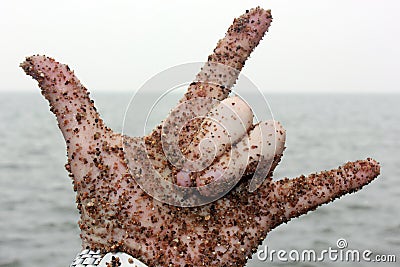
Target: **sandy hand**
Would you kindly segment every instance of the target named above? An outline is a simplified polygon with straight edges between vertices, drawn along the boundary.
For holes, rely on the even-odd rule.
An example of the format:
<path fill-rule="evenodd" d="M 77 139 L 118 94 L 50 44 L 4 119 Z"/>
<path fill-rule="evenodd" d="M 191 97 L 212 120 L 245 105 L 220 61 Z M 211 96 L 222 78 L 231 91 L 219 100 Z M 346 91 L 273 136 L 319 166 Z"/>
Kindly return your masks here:
<path fill-rule="evenodd" d="M 158 126 L 149 136 L 131 138 L 120 135 L 105 126 L 89 97 L 88 92 L 68 67 L 44 56 L 32 56 L 21 64 L 26 73 L 38 81 L 43 94 L 50 104 L 51 110 L 56 116 L 67 145 L 68 161 L 66 167 L 72 178 L 77 197 L 77 206 L 81 215 L 79 223 L 83 246 L 104 251 L 125 251 L 150 266 L 243 266 L 255 251 L 270 230 L 282 223 L 306 213 L 347 193 L 354 192 L 370 182 L 379 174 L 379 164 L 371 159 L 347 163 L 337 169 L 291 179 L 286 179 L 274 182 L 271 178 L 272 170 L 256 191 L 249 192 L 250 179 L 243 179 L 224 197 L 208 204 L 196 207 L 179 207 L 160 202 L 142 190 L 135 176 L 135 150 L 128 149 L 145 145 L 150 149 L 149 157 L 142 159 L 155 165 L 158 172 L 173 184 L 179 183 L 189 187 L 210 182 L 204 172 L 219 170 L 227 151 L 244 148 L 249 143 L 241 144 L 241 135 L 230 138 L 236 142 L 219 140 L 212 164 L 193 180 L 185 164 L 178 168 L 163 161 L 166 157 L 160 146 L 161 130 Z M 212 77 L 206 65 L 198 76 L 201 82 L 194 82 L 181 102 L 202 97 L 207 97 L 221 101 L 227 97 L 246 59 L 265 33 L 271 21 L 270 12 L 257 8 L 249 11 L 235 21 L 209 58 L 209 62 L 220 63 L 238 70 L 224 79 L 219 79 L 219 73 Z M 189 151 L 182 151 L 189 158 L 196 159 L 196 138 L 208 135 L 208 123 L 203 120 L 191 122 L 179 140 L 180 148 L 189 147 Z M 273 156 L 271 167 L 276 166 L 283 151 L 284 132 L 279 133 L 274 140 L 279 148 Z M 243 126 L 245 132 L 252 128 L 247 139 L 256 144 L 261 141 L 257 128 L 244 119 Z M 232 99 L 228 101 L 239 101 L 243 112 L 239 111 L 239 115 L 246 119 L 251 117 L 239 100 Z M 246 165 L 239 161 L 246 174 L 254 171 L 252 164 Z M 205 81 L 214 77 L 223 85 L 213 86 Z M 276 122 L 265 122 L 260 125 L 268 130 L 268 125 L 280 127 Z M 206 113 L 218 107 L 211 103 L 204 108 Z M 199 191 L 198 197 L 214 193 Z M 123 141 L 129 146 L 125 155 Z M 128 167 L 126 160 L 130 164 L 134 163 L 133 168 Z M 211 182 L 219 175 L 211 175 Z"/>

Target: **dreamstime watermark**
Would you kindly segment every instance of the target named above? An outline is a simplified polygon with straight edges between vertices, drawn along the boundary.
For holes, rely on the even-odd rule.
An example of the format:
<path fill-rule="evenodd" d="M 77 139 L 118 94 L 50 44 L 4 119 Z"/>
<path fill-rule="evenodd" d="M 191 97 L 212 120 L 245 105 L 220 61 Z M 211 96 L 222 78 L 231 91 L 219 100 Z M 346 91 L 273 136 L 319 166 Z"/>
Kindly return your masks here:
<path fill-rule="evenodd" d="M 251 80 L 232 67 L 214 62 L 199 62 L 177 65 L 155 75 L 133 94 L 125 114 L 122 128 L 123 136 L 123 149 L 129 170 L 135 180 L 145 192 L 161 202 L 180 207 L 191 207 L 205 205 L 222 197 L 236 185 L 244 174 L 250 162 L 253 168 L 248 191 L 253 192 L 263 183 L 273 165 L 278 135 L 274 122 L 271 130 L 266 130 L 267 127 L 259 127 L 259 144 L 250 146 L 249 129 L 253 127 L 243 120 L 234 107 L 236 103 L 226 104 L 223 99 L 234 95 L 249 106 L 254 119 L 250 124 L 273 121 L 273 116 L 268 102 L 262 92 Z M 182 145 L 182 136 L 193 138 L 186 134 L 196 128 L 199 121 L 208 122 L 202 126 L 213 125 L 212 130 L 219 134 L 211 134 L 199 143 L 200 156 L 189 157 L 194 148 L 187 148 L 192 142 L 186 142 L 186 147 Z M 180 177 L 184 180 L 195 180 L 197 174 L 200 178 L 219 177 L 207 184 L 192 186 L 180 186 L 174 179 Z M 127 137 L 131 136 L 146 136 L 150 133 L 155 134 L 150 138 L 144 139 Z M 227 155 L 220 167 L 214 167 L 219 158 Z M 238 143 L 245 144 L 241 150 L 242 146 L 230 146 Z M 257 153 L 258 157 L 251 157 L 252 152 Z M 251 103 L 251 99 L 257 99 L 256 103 Z M 225 153 L 216 156 L 220 150 Z M 181 100 L 175 98 L 182 94 Z"/>
<path fill-rule="evenodd" d="M 396 262 L 396 255 L 392 254 L 376 254 L 372 251 L 368 249 L 363 250 L 357 249 L 349 249 L 347 240 L 343 238 L 339 238 L 336 243 L 336 247 L 329 247 L 320 251 L 317 251 L 313 249 L 306 249 L 301 251 L 293 249 L 289 251 L 285 250 L 277 250 L 269 249 L 267 245 L 262 249 L 257 252 L 257 258 L 259 261 L 280 262 L 322 262 L 326 261 L 339 262 L 380 262 L 380 263 L 384 262 L 391 263 Z"/>

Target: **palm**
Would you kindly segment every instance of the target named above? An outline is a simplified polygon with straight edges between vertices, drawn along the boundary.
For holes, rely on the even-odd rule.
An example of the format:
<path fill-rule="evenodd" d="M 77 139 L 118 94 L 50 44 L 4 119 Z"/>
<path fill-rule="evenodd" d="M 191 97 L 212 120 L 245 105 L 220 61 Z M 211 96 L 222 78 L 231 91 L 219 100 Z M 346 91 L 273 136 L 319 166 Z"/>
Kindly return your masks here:
<path fill-rule="evenodd" d="M 74 189 L 77 193 L 78 208 L 81 214 L 80 225 L 83 246 L 106 251 L 124 251 L 140 259 L 150 266 L 186 265 L 191 266 L 221 266 L 228 265 L 243 266 L 255 251 L 270 230 L 278 225 L 307 212 L 344 194 L 358 189 L 372 180 L 379 174 L 379 166 L 373 159 L 348 163 L 339 169 L 290 180 L 286 179 L 275 182 L 271 180 L 271 172 L 257 191 L 250 193 L 248 189 L 250 183 L 249 179 L 242 179 L 236 187 L 222 198 L 203 206 L 193 207 L 179 207 L 162 203 L 145 193 L 132 176 L 132 168 L 128 168 L 126 157 L 131 165 L 136 153 L 133 148 L 125 155 L 123 141 L 131 148 L 145 143 L 154 145 L 149 147 L 154 159 L 161 159 L 165 157 L 160 146 L 160 131 L 156 128 L 152 134 L 144 138 L 128 138 L 114 132 L 105 126 L 88 95 L 87 91 L 66 65 L 62 65 L 49 58 L 41 56 L 34 56 L 27 59 L 22 65 L 25 71 L 36 79 L 57 118 L 59 126 L 66 140 L 68 156 L 66 167 L 73 179 Z M 267 29 L 271 20 L 269 11 L 255 9 L 236 20 L 209 60 L 227 65 L 239 70 L 243 67 L 244 61 L 257 44 Z M 209 97 L 221 100 L 227 97 L 229 92 L 226 88 L 219 87 L 206 91 L 197 84 L 193 84 L 185 96 L 186 100 L 205 94 Z M 167 164 L 164 169 L 170 177 L 174 177 L 175 169 Z M 229 46 L 238 44 L 243 48 L 235 54 Z M 274 157 L 274 166 L 278 163 L 281 153 Z"/>

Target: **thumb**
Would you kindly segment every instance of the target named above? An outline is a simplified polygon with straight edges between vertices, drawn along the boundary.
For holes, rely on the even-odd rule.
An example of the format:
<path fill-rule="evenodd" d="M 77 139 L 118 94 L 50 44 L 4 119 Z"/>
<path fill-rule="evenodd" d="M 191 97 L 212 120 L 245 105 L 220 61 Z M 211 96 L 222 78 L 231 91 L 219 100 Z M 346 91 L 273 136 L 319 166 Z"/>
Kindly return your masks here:
<path fill-rule="evenodd" d="M 36 56 L 27 57 L 24 62 L 20 64 L 26 74 L 32 76 L 33 79 L 37 80 L 42 93 L 49 102 L 50 109 L 55 115 L 57 119 L 59 127 L 66 141 L 67 145 L 77 143 L 82 140 L 90 140 L 94 138 L 100 138 L 105 132 L 110 131 L 105 126 L 94 106 L 94 102 L 89 97 L 89 92 L 80 82 L 75 76 L 68 66 L 60 63 L 49 57 L 36 55 Z"/>
<path fill-rule="evenodd" d="M 337 169 L 326 171 L 316 174 L 312 174 L 307 177 L 303 176 L 293 179 L 286 179 L 275 182 L 275 193 L 277 196 L 277 202 L 281 203 L 281 209 L 282 213 L 280 217 L 282 221 L 277 224 L 282 223 L 296 217 L 315 209 L 322 204 L 328 203 L 348 193 L 351 193 L 360 190 L 364 185 L 368 184 L 378 176 L 380 172 L 380 168 L 379 163 L 372 159 L 367 159 L 354 162 L 349 162 Z"/>

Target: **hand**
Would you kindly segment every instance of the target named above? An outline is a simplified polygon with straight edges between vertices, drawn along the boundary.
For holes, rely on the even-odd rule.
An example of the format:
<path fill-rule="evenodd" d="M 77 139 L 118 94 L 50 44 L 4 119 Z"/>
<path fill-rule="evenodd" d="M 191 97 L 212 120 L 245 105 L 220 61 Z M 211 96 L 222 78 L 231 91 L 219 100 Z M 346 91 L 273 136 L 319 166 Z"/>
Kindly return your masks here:
<path fill-rule="evenodd" d="M 151 179 L 148 161 L 171 183 L 189 187 L 203 185 L 220 179 L 221 175 L 210 175 L 209 170 L 216 170 L 233 141 L 217 141 L 217 158 L 211 166 L 193 176 L 188 171 L 184 163 L 178 168 L 164 161 L 166 154 L 161 145 L 161 131 L 159 126 L 149 136 L 130 138 L 114 132 L 105 126 L 87 92 L 67 66 L 45 56 L 31 56 L 21 65 L 26 73 L 38 81 L 43 94 L 50 104 L 51 110 L 55 115 L 67 145 L 68 161 L 66 167 L 72 179 L 77 196 L 77 205 L 81 215 L 79 223 L 83 247 L 102 250 L 127 252 L 150 266 L 243 266 L 266 236 L 269 231 L 282 223 L 306 213 L 347 193 L 354 192 L 370 182 L 379 174 L 379 164 L 371 159 L 350 162 L 337 169 L 295 178 L 272 181 L 272 170 L 277 164 L 283 152 L 284 140 L 284 129 L 275 138 L 277 149 L 273 155 L 269 155 L 271 166 L 268 176 L 255 192 L 248 191 L 251 181 L 244 176 L 233 189 L 223 197 L 206 205 L 190 207 L 181 207 L 162 203 L 142 190 L 137 181 L 158 185 Z M 269 11 L 256 8 L 237 18 L 208 60 L 213 63 L 220 63 L 240 71 L 246 59 L 267 30 L 272 19 Z M 182 102 L 202 97 L 207 97 L 220 101 L 226 98 L 237 76 L 235 73 L 225 81 L 227 86 L 214 86 L 200 82 L 191 85 Z M 186 155 L 191 159 L 196 159 L 196 136 L 204 136 L 208 126 L 201 121 L 192 121 L 187 131 L 182 133 L 180 148 L 186 146 L 190 148 Z M 240 104 L 238 115 L 247 118 L 249 114 L 248 108 L 236 98 L 227 99 Z M 214 195 L 212 187 L 210 191 L 199 191 L 192 200 Z M 149 157 L 140 156 L 144 145 L 149 151 Z M 254 170 L 254 165 L 244 166 L 247 175 Z M 142 166 L 146 180 L 136 177 Z M 250 131 L 249 142 L 261 142 L 261 138 L 253 138 Z M 210 112 L 219 106 L 208 105 L 205 109 Z M 243 119 L 245 132 L 249 129 L 248 120 Z M 193 131 L 193 127 L 200 126 L 200 132 Z M 270 122 L 275 127 L 281 127 L 278 123 Z M 204 68 L 199 77 L 204 77 Z M 231 178 L 224 178 L 230 184 Z"/>

